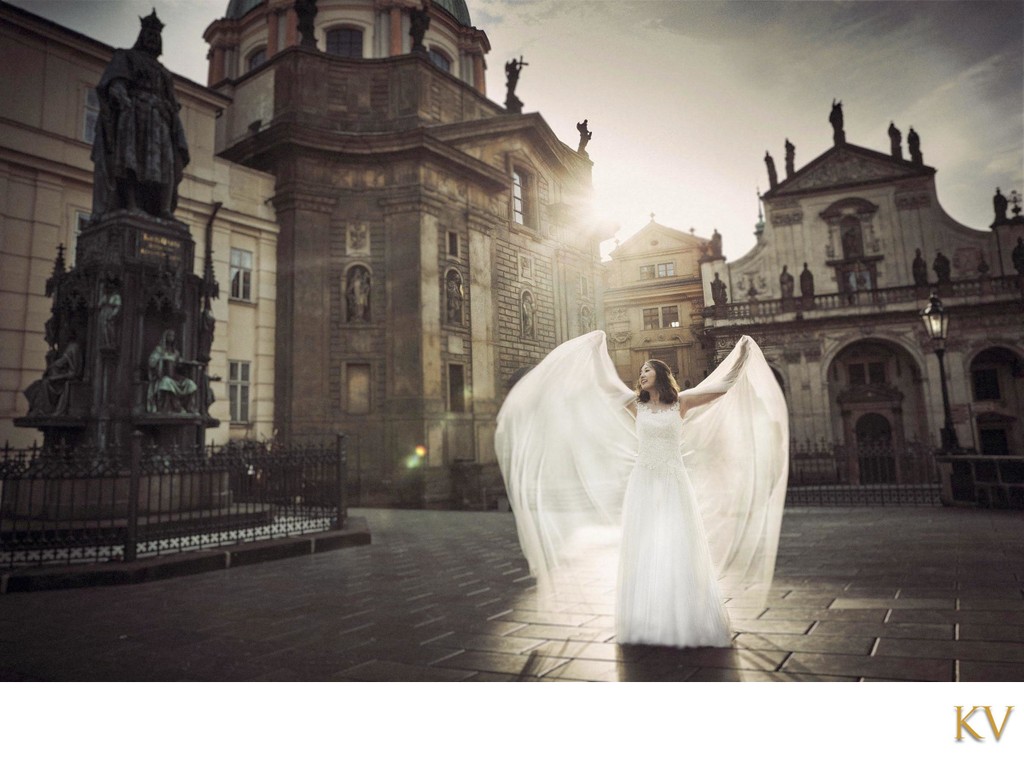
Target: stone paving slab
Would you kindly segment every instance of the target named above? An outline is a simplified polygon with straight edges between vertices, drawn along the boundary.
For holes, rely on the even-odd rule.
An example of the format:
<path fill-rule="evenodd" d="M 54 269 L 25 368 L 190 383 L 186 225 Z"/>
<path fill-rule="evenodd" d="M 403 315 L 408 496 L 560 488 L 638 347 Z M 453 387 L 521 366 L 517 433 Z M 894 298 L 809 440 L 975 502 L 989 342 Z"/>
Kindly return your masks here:
<path fill-rule="evenodd" d="M 575 592 L 542 599 L 522 560 L 511 514 L 358 509 L 372 535 L 372 544 L 157 581 L 0 595 L 0 681 L 398 681 L 427 682 L 495 681 L 632 682 L 1024 681 L 1024 513 L 940 508 L 803 508 L 786 511 L 775 581 L 765 605 L 736 602 L 729 606 L 735 637 L 732 648 L 678 649 L 616 645 L 614 626 L 614 573 L 598 572 Z"/>

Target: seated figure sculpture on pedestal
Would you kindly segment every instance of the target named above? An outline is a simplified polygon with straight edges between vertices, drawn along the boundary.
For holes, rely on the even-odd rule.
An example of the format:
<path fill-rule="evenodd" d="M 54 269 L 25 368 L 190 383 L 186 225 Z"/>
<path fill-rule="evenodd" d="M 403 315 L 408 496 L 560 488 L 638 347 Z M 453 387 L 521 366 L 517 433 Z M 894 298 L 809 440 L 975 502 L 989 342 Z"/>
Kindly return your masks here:
<path fill-rule="evenodd" d="M 176 336 L 174 330 L 165 330 L 160 341 L 150 354 L 148 362 L 149 376 L 147 395 L 147 412 L 155 414 L 177 413 L 182 412 L 197 413 L 196 399 L 197 385 L 191 378 L 181 374 L 179 368 L 183 366 L 195 366 L 199 363 L 182 360 L 181 355 L 176 346 Z"/>
<path fill-rule="evenodd" d="M 73 329 L 62 352 L 48 354 L 48 364 L 42 378 L 30 384 L 24 393 L 29 402 L 29 416 L 59 416 L 67 414 L 70 397 L 70 385 L 72 381 L 80 378 L 82 373 L 82 351 Z"/>

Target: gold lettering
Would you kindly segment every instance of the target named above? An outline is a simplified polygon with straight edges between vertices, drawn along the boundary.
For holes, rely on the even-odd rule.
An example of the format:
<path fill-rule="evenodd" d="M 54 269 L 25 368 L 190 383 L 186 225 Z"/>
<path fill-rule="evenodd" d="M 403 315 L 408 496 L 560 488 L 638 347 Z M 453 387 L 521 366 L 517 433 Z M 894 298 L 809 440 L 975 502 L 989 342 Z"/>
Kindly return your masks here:
<path fill-rule="evenodd" d="M 962 715 L 963 706 L 956 706 L 957 716 L 957 727 L 956 740 L 960 742 L 963 738 L 963 729 L 966 729 L 975 740 L 979 741 L 984 738 L 976 733 L 967 722 L 970 717 L 976 712 L 979 706 L 974 706 L 966 716 Z"/>
<path fill-rule="evenodd" d="M 1008 706 L 1001 725 L 1000 728 L 996 726 L 994 718 L 992 714 L 990 706 L 984 706 L 985 713 L 990 725 L 990 727 L 994 733 L 996 741 L 999 741 L 1002 733 L 1005 729 L 1006 722 L 1014 706 Z"/>

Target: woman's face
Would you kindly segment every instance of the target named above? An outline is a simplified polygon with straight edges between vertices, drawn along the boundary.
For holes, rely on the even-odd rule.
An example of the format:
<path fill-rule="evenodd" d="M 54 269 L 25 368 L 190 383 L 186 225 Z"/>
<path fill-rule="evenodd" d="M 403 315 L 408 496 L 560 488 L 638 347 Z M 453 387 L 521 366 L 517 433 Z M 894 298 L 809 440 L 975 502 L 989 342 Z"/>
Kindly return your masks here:
<path fill-rule="evenodd" d="M 655 387 L 656 377 L 657 377 L 655 368 L 647 362 L 641 368 L 639 382 L 641 390 L 653 392 Z"/>

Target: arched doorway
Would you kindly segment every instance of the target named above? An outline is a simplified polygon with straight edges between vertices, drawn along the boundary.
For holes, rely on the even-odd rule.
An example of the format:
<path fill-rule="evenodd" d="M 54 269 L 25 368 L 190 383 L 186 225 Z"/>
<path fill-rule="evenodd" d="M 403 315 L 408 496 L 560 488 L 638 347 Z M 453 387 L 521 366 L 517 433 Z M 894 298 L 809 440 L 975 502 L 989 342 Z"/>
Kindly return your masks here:
<path fill-rule="evenodd" d="M 843 480 L 851 484 L 904 483 L 928 480 L 931 473 L 931 454 L 921 370 L 913 356 L 899 344 L 883 339 L 856 340 L 838 352 L 828 368 L 829 399 L 835 406 L 832 416 L 834 438 L 841 456 L 839 470 Z"/>

